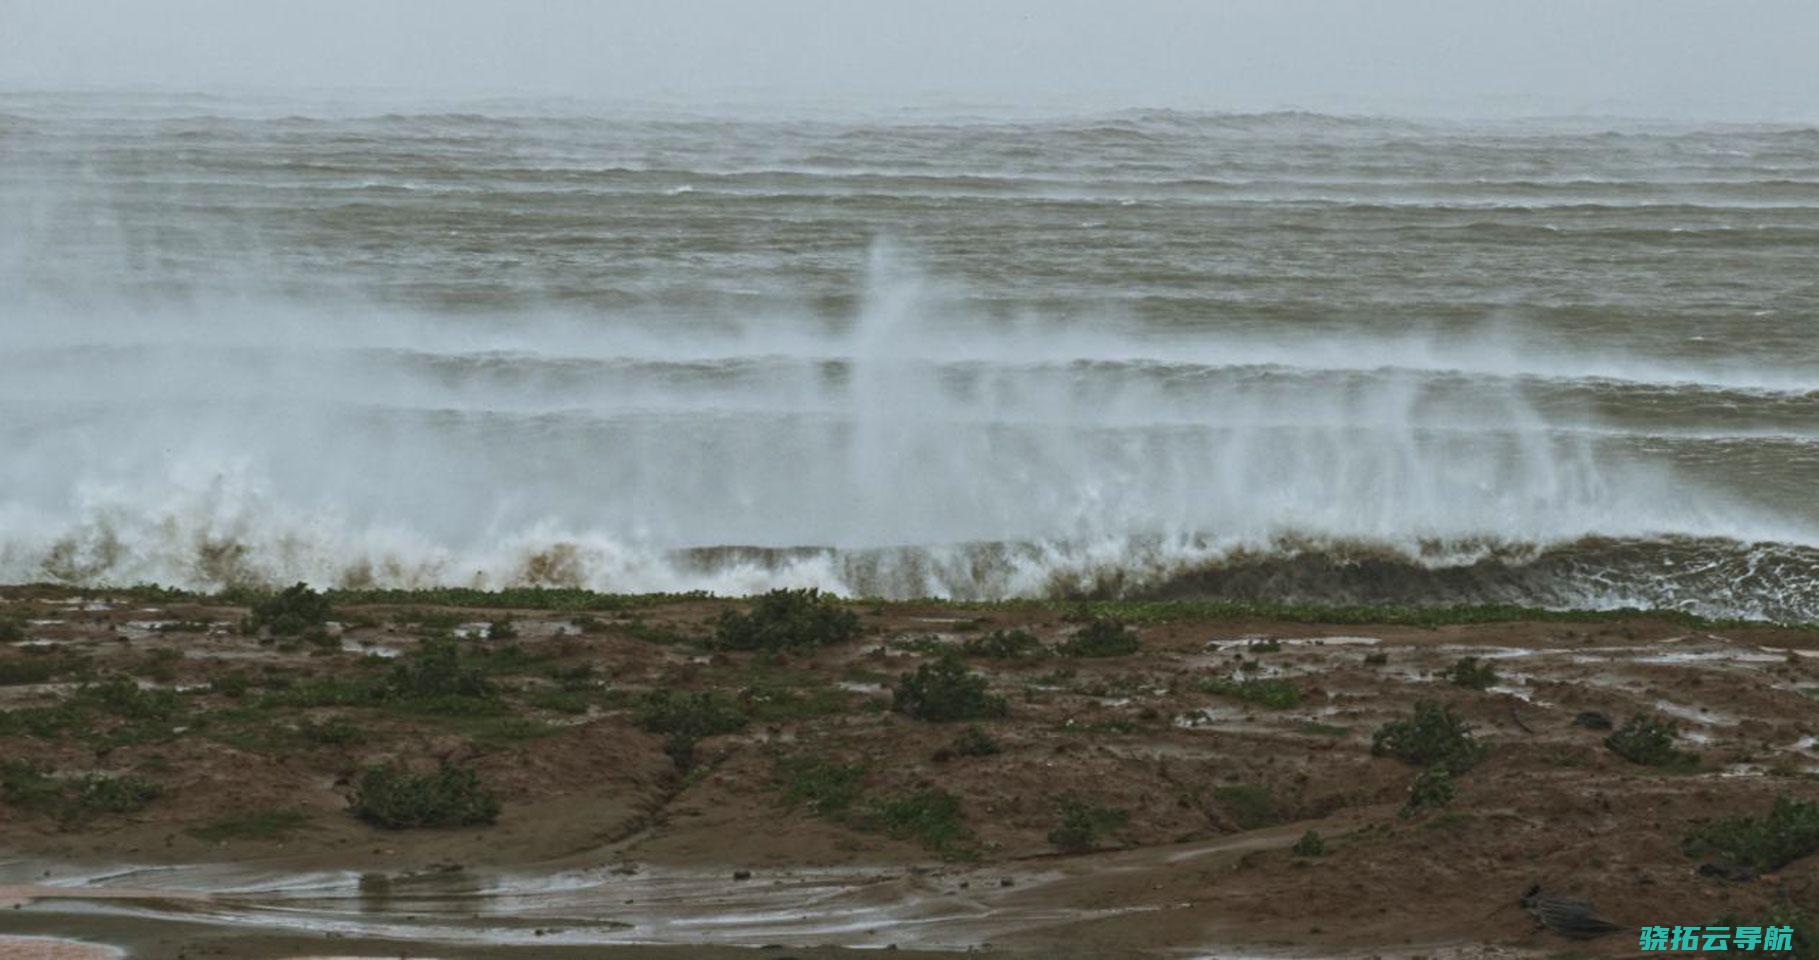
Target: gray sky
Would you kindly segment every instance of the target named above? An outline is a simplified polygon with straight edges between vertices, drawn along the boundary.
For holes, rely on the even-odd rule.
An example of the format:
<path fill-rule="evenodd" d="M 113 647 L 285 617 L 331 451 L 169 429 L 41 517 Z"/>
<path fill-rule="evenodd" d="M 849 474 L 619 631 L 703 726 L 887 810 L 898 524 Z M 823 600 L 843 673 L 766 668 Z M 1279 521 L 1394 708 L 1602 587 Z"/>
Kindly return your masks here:
<path fill-rule="evenodd" d="M 932 94 L 1011 104 L 1180 106 L 1237 109 L 1307 108 L 1480 114 L 1610 112 L 1665 116 L 1812 119 L 1819 109 L 1819 0 L 1203 0 L 742 0 L 0 0 L 0 87 L 228 90 L 376 87 L 419 93 L 553 93 L 592 98 L 780 96 L 902 102 Z"/>

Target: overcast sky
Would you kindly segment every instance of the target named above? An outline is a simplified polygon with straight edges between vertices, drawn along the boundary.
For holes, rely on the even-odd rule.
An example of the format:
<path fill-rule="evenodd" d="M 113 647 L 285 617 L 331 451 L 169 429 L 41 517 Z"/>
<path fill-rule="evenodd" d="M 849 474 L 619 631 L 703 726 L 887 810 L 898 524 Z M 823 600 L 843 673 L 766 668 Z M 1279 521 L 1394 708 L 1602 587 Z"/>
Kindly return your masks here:
<path fill-rule="evenodd" d="M 147 88 L 220 91 L 379 87 L 417 93 L 551 93 L 590 98 L 736 98 L 744 96 L 912 101 L 934 95 L 1008 104 L 1256 109 L 1293 108 L 1465 114 L 1582 113 L 1813 119 L 1819 114 L 1819 0 L 1136 0 L 327 0 L 0 0 L 0 86 L 8 88 Z"/>

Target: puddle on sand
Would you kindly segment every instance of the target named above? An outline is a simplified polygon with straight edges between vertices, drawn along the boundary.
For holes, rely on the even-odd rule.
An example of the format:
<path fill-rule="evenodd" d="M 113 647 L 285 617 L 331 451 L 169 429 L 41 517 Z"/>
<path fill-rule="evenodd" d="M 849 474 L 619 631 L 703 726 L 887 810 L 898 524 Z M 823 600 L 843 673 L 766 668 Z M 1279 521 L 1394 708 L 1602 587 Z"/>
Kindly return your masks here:
<path fill-rule="evenodd" d="M 1002 871 L 927 875 L 897 870 L 807 870 L 735 879 L 726 871 L 642 870 L 630 873 L 605 867 L 538 874 L 462 870 L 390 878 L 344 871 L 297 874 L 264 873 L 229 864 L 125 868 L 45 879 L 46 863 L 0 862 L 0 883 L 20 881 L 0 890 L 31 914 L 197 924 L 225 932 L 326 935 L 467 946 L 596 946 L 679 943 L 754 946 L 783 941 L 804 946 L 970 948 L 1011 934 L 1150 907 L 1099 908 L 1074 895 L 1056 899 L 1048 885 L 1066 880 L 1060 872 L 1020 873 L 1011 882 Z"/>
<path fill-rule="evenodd" d="M 1681 705 L 1665 700 L 1657 699 L 1654 704 L 1656 710 L 1669 716 L 1703 726 L 1735 726 L 1738 722 L 1735 717 L 1719 712 Z"/>
<path fill-rule="evenodd" d="M 1382 643 L 1380 638 L 1360 636 L 1306 637 L 1302 638 L 1281 638 L 1264 635 L 1247 635 L 1235 639 L 1225 640 L 1209 640 L 1205 646 L 1215 650 L 1248 649 L 1254 644 L 1264 644 L 1273 643 L 1283 646 L 1374 646 Z"/>
<path fill-rule="evenodd" d="M 0 958 L 7 960 L 116 960 L 125 956 L 124 952 L 113 947 L 53 937 L 19 936 L 0 934 Z"/>

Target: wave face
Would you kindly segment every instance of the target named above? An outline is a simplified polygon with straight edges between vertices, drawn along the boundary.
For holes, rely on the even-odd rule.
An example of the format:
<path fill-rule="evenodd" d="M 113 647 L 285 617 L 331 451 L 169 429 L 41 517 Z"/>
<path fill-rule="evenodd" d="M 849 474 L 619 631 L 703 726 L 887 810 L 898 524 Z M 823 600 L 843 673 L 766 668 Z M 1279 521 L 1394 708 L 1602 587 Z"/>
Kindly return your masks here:
<path fill-rule="evenodd" d="M 735 116 L 495 102 L 459 108 L 0 93 L 0 580 L 112 584 L 579 585 L 605 590 L 756 590 L 794 584 L 883 596 L 1163 596 L 1354 602 L 1660 606 L 1747 617 L 1819 620 L 1819 131 L 1781 126 L 1700 127 L 1585 120 L 1488 125 L 1309 115 L 1131 112 L 1080 118 Z"/>

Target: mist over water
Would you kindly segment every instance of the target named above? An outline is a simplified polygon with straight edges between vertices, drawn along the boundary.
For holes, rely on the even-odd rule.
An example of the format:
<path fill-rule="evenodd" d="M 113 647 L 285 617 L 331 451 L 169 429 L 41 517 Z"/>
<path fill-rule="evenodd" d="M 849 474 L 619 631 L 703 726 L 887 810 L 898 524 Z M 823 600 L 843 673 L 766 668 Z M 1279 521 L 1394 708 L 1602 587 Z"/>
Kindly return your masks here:
<path fill-rule="evenodd" d="M 0 94 L 0 580 L 219 586 L 305 580 L 324 585 L 537 584 L 742 593 L 791 584 L 886 596 L 1162 595 L 1346 602 L 1640 605 L 1783 619 L 1819 619 L 1819 157 L 1819 132 L 1795 127 L 1709 127 L 1598 120 L 1473 124 L 1317 116 L 1137 112 L 1052 118 L 912 114 L 811 120 L 492 102 L 434 114 L 408 105 Z"/>

